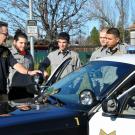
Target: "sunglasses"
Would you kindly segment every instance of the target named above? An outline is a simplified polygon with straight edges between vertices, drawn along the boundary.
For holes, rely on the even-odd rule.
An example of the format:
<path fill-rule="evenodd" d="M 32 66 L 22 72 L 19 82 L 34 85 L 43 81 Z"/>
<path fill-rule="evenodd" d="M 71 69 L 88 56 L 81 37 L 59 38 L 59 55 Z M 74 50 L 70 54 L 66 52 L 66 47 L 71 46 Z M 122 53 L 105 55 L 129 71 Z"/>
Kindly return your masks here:
<path fill-rule="evenodd" d="M 8 36 L 8 33 L 0 33 L 1 34 L 6 35 L 4 36 Z"/>

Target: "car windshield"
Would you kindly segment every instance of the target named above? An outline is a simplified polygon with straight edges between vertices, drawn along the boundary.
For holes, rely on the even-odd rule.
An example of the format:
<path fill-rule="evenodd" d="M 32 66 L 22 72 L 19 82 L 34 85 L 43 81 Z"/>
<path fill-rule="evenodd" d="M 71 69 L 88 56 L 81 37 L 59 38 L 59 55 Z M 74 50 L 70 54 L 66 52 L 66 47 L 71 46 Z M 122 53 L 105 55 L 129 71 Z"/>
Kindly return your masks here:
<path fill-rule="evenodd" d="M 79 96 L 78 96 L 81 91 L 85 89 L 89 89 L 93 91 L 95 93 L 96 97 L 98 97 L 102 94 L 107 92 L 112 86 L 121 81 L 129 74 L 133 71 L 135 66 L 133 65 L 118 62 L 100 61 L 91 61 L 86 65 L 79 69 L 73 72 L 66 76 L 62 79 L 55 83 L 50 87 L 47 90 L 46 88 L 46 92 L 53 92 L 58 94 L 55 94 L 61 96 L 64 98 L 68 98 L 71 100 L 77 100 L 78 103 Z"/>

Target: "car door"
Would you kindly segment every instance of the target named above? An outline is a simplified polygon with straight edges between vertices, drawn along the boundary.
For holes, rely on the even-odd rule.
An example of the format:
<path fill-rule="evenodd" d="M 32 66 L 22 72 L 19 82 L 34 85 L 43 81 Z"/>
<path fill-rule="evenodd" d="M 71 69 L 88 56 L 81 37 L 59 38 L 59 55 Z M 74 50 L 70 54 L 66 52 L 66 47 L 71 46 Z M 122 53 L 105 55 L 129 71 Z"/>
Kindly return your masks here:
<path fill-rule="evenodd" d="M 50 86 L 54 83 L 61 79 L 61 76 L 64 70 L 70 62 L 72 59 L 70 56 L 69 58 L 68 58 L 61 63 L 55 70 L 48 79 L 45 83 L 44 85 L 46 86 Z"/>
<path fill-rule="evenodd" d="M 135 89 L 133 86 L 133 89 L 129 89 L 129 92 L 127 92 L 127 91 L 118 97 L 119 109 L 117 114 L 113 113 L 104 113 L 101 108 L 91 119 L 89 123 L 89 130 L 90 135 L 123 135 L 134 134 L 135 130 L 134 126 L 135 124 Z"/>

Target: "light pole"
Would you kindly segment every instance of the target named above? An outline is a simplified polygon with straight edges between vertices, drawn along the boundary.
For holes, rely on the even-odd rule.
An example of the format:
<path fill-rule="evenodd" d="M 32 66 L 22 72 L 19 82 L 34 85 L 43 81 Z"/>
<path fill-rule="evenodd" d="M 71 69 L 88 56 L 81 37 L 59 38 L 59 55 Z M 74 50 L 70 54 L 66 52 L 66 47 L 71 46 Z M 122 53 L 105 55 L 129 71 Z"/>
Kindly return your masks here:
<path fill-rule="evenodd" d="M 33 38 L 34 37 L 30 36 L 30 51 L 33 58 L 34 60 L 34 43 Z M 33 20 L 32 9 L 32 0 L 29 0 L 29 19 L 32 20 Z"/>

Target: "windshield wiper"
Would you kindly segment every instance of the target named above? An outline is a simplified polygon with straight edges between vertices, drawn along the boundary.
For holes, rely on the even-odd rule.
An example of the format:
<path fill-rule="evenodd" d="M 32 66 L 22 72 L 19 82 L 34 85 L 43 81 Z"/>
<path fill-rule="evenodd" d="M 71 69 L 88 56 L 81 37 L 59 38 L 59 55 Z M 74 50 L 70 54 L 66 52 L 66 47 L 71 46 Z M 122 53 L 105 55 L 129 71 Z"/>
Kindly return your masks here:
<path fill-rule="evenodd" d="M 51 104 L 59 106 L 63 106 L 64 104 L 64 102 L 63 102 L 57 97 L 53 95 L 50 95 L 48 98 L 48 102 Z"/>

